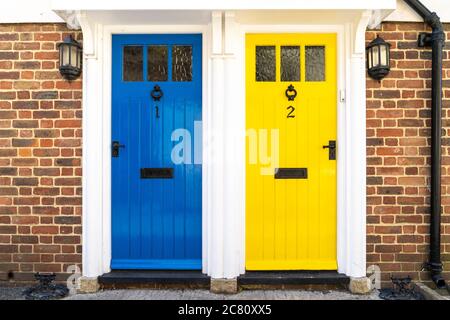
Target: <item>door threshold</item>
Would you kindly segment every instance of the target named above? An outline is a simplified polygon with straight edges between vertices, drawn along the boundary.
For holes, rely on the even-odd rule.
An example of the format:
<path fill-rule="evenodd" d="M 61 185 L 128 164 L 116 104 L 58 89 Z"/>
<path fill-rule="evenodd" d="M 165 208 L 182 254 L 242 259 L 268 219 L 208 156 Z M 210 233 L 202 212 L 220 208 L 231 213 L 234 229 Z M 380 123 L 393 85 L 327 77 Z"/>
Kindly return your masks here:
<path fill-rule="evenodd" d="M 350 282 L 350 277 L 336 271 L 323 270 L 325 271 L 248 271 L 244 274 L 238 277 L 238 282 L 239 286 L 244 287 L 253 288 L 261 286 L 289 287 L 296 286 L 321 286 L 325 287 L 330 286 L 333 288 L 338 287 L 346 288 Z"/>
<path fill-rule="evenodd" d="M 210 277 L 198 270 L 116 270 L 111 271 L 111 272 L 104 274 L 98 278 L 99 283 L 102 288 L 107 289 L 141 287 L 158 289 L 171 288 L 178 289 L 191 288 L 209 288 L 210 284 Z"/>

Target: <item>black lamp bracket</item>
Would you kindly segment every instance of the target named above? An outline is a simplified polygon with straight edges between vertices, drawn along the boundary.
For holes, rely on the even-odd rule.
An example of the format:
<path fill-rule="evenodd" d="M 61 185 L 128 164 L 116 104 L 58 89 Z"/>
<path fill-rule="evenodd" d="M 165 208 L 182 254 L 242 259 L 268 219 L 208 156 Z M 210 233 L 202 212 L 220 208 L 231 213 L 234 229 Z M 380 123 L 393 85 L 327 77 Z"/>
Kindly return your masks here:
<path fill-rule="evenodd" d="M 438 41 L 444 42 L 445 40 L 445 34 L 442 32 L 436 31 L 434 32 L 423 32 L 419 33 L 418 40 L 418 47 L 431 47 L 432 43 L 437 40 Z"/>
<path fill-rule="evenodd" d="M 418 39 L 418 47 L 430 47 L 432 42 L 431 37 L 431 33 L 423 32 L 419 34 Z"/>

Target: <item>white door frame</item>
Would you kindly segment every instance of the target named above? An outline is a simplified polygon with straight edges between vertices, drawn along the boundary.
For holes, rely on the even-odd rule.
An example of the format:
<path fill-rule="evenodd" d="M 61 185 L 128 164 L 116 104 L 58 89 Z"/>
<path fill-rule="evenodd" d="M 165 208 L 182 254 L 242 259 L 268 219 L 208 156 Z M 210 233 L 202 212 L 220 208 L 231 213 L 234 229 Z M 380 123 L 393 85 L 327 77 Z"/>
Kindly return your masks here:
<path fill-rule="evenodd" d="M 338 36 L 338 139 L 339 143 L 338 162 L 338 209 L 338 261 L 339 271 L 353 277 L 365 277 L 366 250 L 365 245 L 366 162 L 365 103 L 365 63 L 364 52 L 365 30 L 371 16 L 371 12 L 363 11 L 357 21 L 334 25 L 240 25 L 234 21 L 234 12 L 213 12 L 210 25 L 103 25 L 89 20 L 85 13 L 79 13 L 77 18 L 82 28 L 84 41 L 83 92 L 83 277 L 93 278 L 110 271 L 111 249 L 111 71 L 111 44 L 112 34 L 153 33 L 203 33 L 203 39 L 203 167 L 202 232 L 203 272 L 214 278 L 234 278 L 245 272 L 245 61 L 245 33 L 254 32 L 274 33 L 287 32 L 335 32 Z"/>
<path fill-rule="evenodd" d="M 111 219 L 112 215 L 111 206 L 111 152 L 110 145 L 112 140 L 111 136 L 112 130 L 111 126 L 112 116 L 112 38 L 112 34 L 202 34 L 202 124 L 208 124 L 207 118 L 209 110 L 208 95 L 208 62 L 207 55 L 209 43 L 208 39 L 209 29 L 206 25 L 120 25 L 107 25 L 103 27 L 103 74 L 105 78 L 103 83 L 104 111 L 103 116 L 106 120 L 103 129 L 103 153 L 104 163 L 103 174 L 107 187 L 104 194 L 104 199 L 103 226 L 104 230 L 103 241 L 104 245 L 103 256 L 103 269 L 105 273 L 110 271 L 110 265 L 112 249 Z M 205 260 L 205 252 L 206 244 L 205 239 L 206 221 L 206 216 L 204 210 L 202 209 L 202 261 Z M 205 185 L 205 177 L 208 173 L 202 168 L 202 184 Z M 203 200 L 206 197 L 202 193 L 202 208 L 206 205 Z M 207 159 L 203 159 L 201 163 L 207 163 Z M 195 133 L 191 133 L 193 139 Z"/>
<path fill-rule="evenodd" d="M 366 268 L 366 176 L 365 89 L 365 69 L 364 46 L 365 29 L 370 17 L 369 12 L 363 12 L 357 24 L 347 23 L 332 25 L 307 25 L 241 24 L 234 23 L 234 16 L 231 12 L 225 15 L 224 45 L 223 54 L 236 64 L 235 68 L 230 64 L 224 69 L 225 79 L 229 81 L 223 87 L 229 90 L 223 96 L 234 94 L 239 97 L 234 101 L 235 107 L 229 103 L 224 112 L 233 112 L 233 121 L 225 122 L 224 133 L 238 131 L 238 136 L 232 135 L 232 142 L 225 146 L 225 154 L 232 153 L 241 160 L 242 165 L 224 163 L 225 179 L 231 180 L 227 184 L 235 187 L 224 191 L 223 203 L 240 202 L 239 210 L 224 212 L 219 209 L 216 213 L 227 215 L 227 219 L 234 215 L 233 220 L 224 226 L 222 233 L 229 235 L 227 241 L 223 240 L 230 249 L 235 249 L 233 254 L 225 255 L 224 270 L 239 270 L 231 274 L 224 271 L 214 277 L 232 278 L 245 272 L 245 121 L 245 34 L 253 33 L 335 33 L 337 37 L 337 117 L 338 156 L 337 163 L 337 252 L 338 272 L 354 277 L 364 277 Z M 230 176 L 231 171 L 235 177 Z"/>
<path fill-rule="evenodd" d="M 341 154 L 341 141 L 345 141 L 345 129 L 348 125 L 344 116 L 346 103 L 338 97 L 344 92 L 346 85 L 345 54 L 345 41 L 346 34 L 344 25 L 248 25 L 241 25 L 239 29 L 239 35 L 240 49 L 239 53 L 244 84 L 245 86 L 245 74 L 246 70 L 245 63 L 245 38 L 246 34 L 255 33 L 273 34 L 292 33 L 314 34 L 329 33 L 336 34 L 336 50 L 337 60 L 336 64 L 337 86 L 337 99 L 336 103 L 337 113 L 337 141 L 338 145 L 337 170 L 337 206 L 336 210 L 337 214 L 337 263 L 339 272 L 345 273 L 342 267 L 345 263 L 342 259 L 344 255 L 343 248 L 350 244 L 345 244 L 345 230 L 344 228 L 347 215 L 343 205 L 342 192 L 339 192 L 341 188 L 346 182 L 345 175 L 341 174 L 345 171 L 345 165 L 348 160 L 345 153 Z M 244 247 L 243 251 L 245 252 L 245 211 L 244 218 L 240 221 L 244 221 Z M 243 115 L 245 120 L 245 94 L 244 97 L 244 113 Z M 245 268 L 245 264 L 241 267 Z"/>
<path fill-rule="evenodd" d="M 208 119 L 208 62 L 207 57 L 209 28 L 205 25 L 101 25 L 97 24 L 91 25 L 87 20 L 84 26 L 81 22 L 84 36 L 89 34 L 91 38 L 84 37 L 84 50 L 85 54 L 83 92 L 83 171 L 83 276 L 89 278 L 96 277 L 104 273 L 110 272 L 111 250 L 111 131 L 112 49 L 112 34 L 186 34 L 193 33 L 202 34 L 202 119 Z M 86 52 L 86 40 L 92 43 L 92 52 Z M 205 214 L 202 212 L 203 234 L 205 229 Z M 83 17 L 79 17 L 79 21 L 83 22 Z M 85 32 L 86 28 L 90 32 Z M 203 253 L 205 244 L 203 243 Z M 204 242 L 205 236 L 202 236 Z"/>

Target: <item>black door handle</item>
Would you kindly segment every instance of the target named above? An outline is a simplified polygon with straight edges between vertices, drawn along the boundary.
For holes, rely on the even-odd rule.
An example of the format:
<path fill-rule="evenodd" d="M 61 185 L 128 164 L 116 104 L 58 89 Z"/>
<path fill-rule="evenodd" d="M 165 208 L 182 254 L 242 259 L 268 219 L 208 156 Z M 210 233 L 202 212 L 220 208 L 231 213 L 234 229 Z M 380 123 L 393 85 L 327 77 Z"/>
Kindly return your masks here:
<path fill-rule="evenodd" d="M 112 157 L 118 157 L 119 155 L 119 148 L 125 148 L 125 145 L 120 144 L 119 141 L 113 141 L 112 144 Z"/>
<path fill-rule="evenodd" d="M 328 148 L 329 150 L 329 160 L 336 160 L 336 141 L 332 140 L 330 140 L 328 145 L 324 145 L 323 148 L 324 149 Z"/>

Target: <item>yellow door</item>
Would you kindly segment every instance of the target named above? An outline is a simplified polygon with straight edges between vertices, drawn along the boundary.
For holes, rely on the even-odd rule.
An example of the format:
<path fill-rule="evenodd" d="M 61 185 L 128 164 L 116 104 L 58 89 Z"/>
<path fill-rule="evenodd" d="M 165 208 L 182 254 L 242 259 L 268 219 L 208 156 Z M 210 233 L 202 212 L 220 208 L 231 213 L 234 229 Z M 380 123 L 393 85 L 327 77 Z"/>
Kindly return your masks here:
<path fill-rule="evenodd" d="M 336 64 L 336 34 L 247 34 L 246 39 L 246 125 L 247 129 L 246 174 L 246 270 L 337 270 L 336 253 L 336 150 L 332 143 L 336 143 L 337 101 Z"/>

